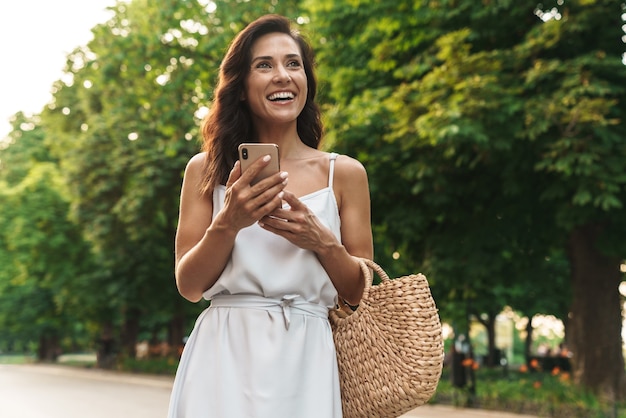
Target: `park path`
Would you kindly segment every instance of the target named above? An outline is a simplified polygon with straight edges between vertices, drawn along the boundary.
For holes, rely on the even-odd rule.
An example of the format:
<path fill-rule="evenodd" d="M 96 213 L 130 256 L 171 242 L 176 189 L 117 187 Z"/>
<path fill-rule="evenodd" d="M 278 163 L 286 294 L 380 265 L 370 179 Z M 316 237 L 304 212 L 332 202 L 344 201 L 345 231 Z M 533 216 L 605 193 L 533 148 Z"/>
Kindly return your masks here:
<path fill-rule="evenodd" d="M 171 386 L 171 379 L 152 378 L 94 370 L 76 369 L 64 366 L 40 365 L 0 365 L 0 417 L 7 418 L 166 418 Z"/>
<path fill-rule="evenodd" d="M 0 365 L 0 418 L 113 418 L 165 418 L 173 379 L 168 376 L 149 376 L 90 369 L 79 369 L 66 366 L 48 365 Z M 461 409 L 447 406 L 433 405 L 426 405 L 404 415 L 400 418 L 537 418 L 532 416 L 470 409 Z"/>

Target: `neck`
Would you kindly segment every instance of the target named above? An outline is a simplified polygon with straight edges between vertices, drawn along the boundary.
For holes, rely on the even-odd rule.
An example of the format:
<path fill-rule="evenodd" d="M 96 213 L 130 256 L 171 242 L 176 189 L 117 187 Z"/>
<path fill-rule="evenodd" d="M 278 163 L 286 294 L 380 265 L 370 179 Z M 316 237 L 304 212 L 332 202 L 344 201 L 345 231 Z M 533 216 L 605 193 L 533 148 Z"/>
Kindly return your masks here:
<path fill-rule="evenodd" d="M 270 127 L 266 126 L 261 127 L 259 126 L 256 127 L 258 135 L 258 141 L 262 143 L 273 143 L 278 145 L 281 159 L 290 159 L 302 154 L 303 150 L 309 148 L 300 139 L 297 132 L 297 126 L 295 122 L 285 126 L 278 126 L 274 125 Z"/>

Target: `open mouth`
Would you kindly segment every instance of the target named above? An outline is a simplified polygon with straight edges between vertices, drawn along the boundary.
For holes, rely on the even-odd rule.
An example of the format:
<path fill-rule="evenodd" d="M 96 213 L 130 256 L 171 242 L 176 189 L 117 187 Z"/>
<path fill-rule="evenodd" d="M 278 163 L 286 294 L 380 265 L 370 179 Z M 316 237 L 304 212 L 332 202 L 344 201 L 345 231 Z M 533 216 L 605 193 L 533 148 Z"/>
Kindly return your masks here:
<path fill-rule="evenodd" d="M 273 102 L 277 102 L 293 100 L 295 98 L 295 94 L 291 92 L 278 92 L 272 94 L 267 97 L 267 99 Z"/>

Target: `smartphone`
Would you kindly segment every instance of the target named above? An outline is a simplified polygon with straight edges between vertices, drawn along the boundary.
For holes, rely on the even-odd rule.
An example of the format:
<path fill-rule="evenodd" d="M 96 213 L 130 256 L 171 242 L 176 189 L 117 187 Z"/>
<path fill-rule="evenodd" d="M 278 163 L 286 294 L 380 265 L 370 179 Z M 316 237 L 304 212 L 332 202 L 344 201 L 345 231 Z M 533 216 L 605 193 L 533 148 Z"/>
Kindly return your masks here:
<path fill-rule="evenodd" d="M 251 184 L 254 184 L 263 179 L 280 171 L 279 160 L 279 150 L 278 145 L 265 143 L 243 143 L 239 145 L 238 149 L 240 164 L 242 173 L 253 163 L 259 158 L 266 155 L 270 155 L 271 159 L 268 165 L 252 180 Z"/>

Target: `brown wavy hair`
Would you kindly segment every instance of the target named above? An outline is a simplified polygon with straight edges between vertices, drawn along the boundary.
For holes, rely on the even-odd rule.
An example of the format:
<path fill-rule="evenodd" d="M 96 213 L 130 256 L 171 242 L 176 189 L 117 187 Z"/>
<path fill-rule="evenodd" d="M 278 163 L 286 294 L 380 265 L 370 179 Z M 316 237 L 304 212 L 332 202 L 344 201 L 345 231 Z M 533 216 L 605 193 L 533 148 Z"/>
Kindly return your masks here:
<path fill-rule="evenodd" d="M 314 53 L 308 42 L 297 31 L 292 29 L 290 21 L 285 17 L 277 15 L 266 15 L 252 22 L 234 38 L 220 66 L 219 75 L 211 108 L 202 126 L 203 143 L 202 150 L 206 152 L 201 189 L 203 193 L 211 192 L 219 184 L 226 184 L 230 171 L 238 157 L 237 152 L 238 145 L 244 142 L 258 142 L 258 140 L 247 103 L 241 100 L 245 92 L 244 82 L 250 71 L 252 56 L 251 50 L 255 41 L 266 34 L 275 33 L 283 33 L 292 37 L 300 48 L 305 72 L 307 79 L 308 93 L 305 105 L 297 120 L 297 131 L 300 138 L 306 145 L 317 149 L 320 143 L 323 129 L 318 105 L 314 102 L 317 89 L 317 83 L 314 71 Z"/>

